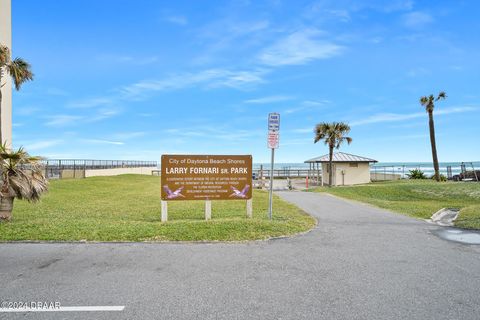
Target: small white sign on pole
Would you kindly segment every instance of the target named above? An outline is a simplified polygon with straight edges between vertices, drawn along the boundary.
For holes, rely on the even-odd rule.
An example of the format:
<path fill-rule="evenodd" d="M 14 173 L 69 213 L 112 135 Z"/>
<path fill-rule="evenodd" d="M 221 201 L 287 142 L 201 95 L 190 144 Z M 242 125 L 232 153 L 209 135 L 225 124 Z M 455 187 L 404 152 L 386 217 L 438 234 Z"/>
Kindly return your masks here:
<path fill-rule="evenodd" d="M 280 117 L 279 113 L 271 113 L 269 114 L 268 123 L 268 131 L 271 132 L 278 132 L 280 128 Z"/>
<path fill-rule="evenodd" d="M 273 149 L 277 149 L 279 146 L 279 133 L 277 132 L 270 132 L 269 131 L 267 140 L 268 148 Z"/>
<path fill-rule="evenodd" d="M 268 129 L 267 144 L 271 151 L 271 162 L 270 177 L 269 208 L 269 219 L 272 219 L 273 203 L 273 186 L 274 164 L 274 155 L 275 149 L 279 148 L 279 141 L 280 119 L 280 113 L 270 113 L 268 116 Z"/>

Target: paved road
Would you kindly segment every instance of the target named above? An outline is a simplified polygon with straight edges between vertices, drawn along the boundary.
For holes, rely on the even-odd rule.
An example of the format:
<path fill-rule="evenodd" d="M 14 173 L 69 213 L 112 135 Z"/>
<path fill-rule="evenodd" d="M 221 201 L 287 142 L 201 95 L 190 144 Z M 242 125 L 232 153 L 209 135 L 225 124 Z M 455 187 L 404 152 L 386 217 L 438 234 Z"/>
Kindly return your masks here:
<path fill-rule="evenodd" d="M 95 312 L 0 314 L 0 319 L 366 319 L 480 319 L 480 247 L 464 245 L 440 239 L 432 233 L 439 228 L 417 220 L 320 194 L 292 192 L 280 192 L 281 197 L 297 204 L 318 218 L 319 226 L 308 234 L 288 239 L 237 244 L 0 244 L 0 299 L 12 301 L 58 301 L 65 306 L 124 305 L 126 310 L 119 312 Z"/>

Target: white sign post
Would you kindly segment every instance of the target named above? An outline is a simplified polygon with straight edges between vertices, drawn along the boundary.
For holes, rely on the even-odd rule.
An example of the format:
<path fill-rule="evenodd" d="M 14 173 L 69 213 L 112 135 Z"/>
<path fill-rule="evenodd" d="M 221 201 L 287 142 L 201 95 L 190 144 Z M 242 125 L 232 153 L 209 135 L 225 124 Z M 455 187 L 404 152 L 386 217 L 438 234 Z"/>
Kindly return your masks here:
<path fill-rule="evenodd" d="M 268 117 L 268 131 L 267 144 L 271 151 L 271 165 L 270 174 L 269 207 L 269 219 L 272 220 L 273 198 L 273 185 L 274 163 L 274 150 L 279 147 L 279 140 L 280 118 L 280 113 L 270 113 Z"/>

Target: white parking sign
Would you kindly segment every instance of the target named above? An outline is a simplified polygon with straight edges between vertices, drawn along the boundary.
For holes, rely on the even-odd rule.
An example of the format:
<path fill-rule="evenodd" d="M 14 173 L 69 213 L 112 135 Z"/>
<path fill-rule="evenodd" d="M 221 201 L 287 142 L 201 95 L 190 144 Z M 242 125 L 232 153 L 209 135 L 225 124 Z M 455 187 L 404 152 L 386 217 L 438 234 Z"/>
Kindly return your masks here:
<path fill-rule="evenodd" d="M 268 119 L 268 131 L 271 132 L 278 132 L 280 127 L 280 115 L 277 113 L 270 113 Z"/>

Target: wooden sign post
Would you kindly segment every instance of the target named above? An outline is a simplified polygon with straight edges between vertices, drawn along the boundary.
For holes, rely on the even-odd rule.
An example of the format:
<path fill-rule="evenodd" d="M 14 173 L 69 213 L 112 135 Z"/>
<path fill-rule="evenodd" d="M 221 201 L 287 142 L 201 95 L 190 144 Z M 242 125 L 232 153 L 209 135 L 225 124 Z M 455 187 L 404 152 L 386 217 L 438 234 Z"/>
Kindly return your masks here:
<path fill-rule="evenodd" d="M 205 203 L 205 219 L 206 221 L 211 220 L 211 202 L 210 200 L 206 200 Z"/>
<path fill-rule="evenodd" d="M 166 222 L 168 219 L 168 206 L 167 201 L 163 201 L 162 199 L 161 204 L 161 222 Z"/>

